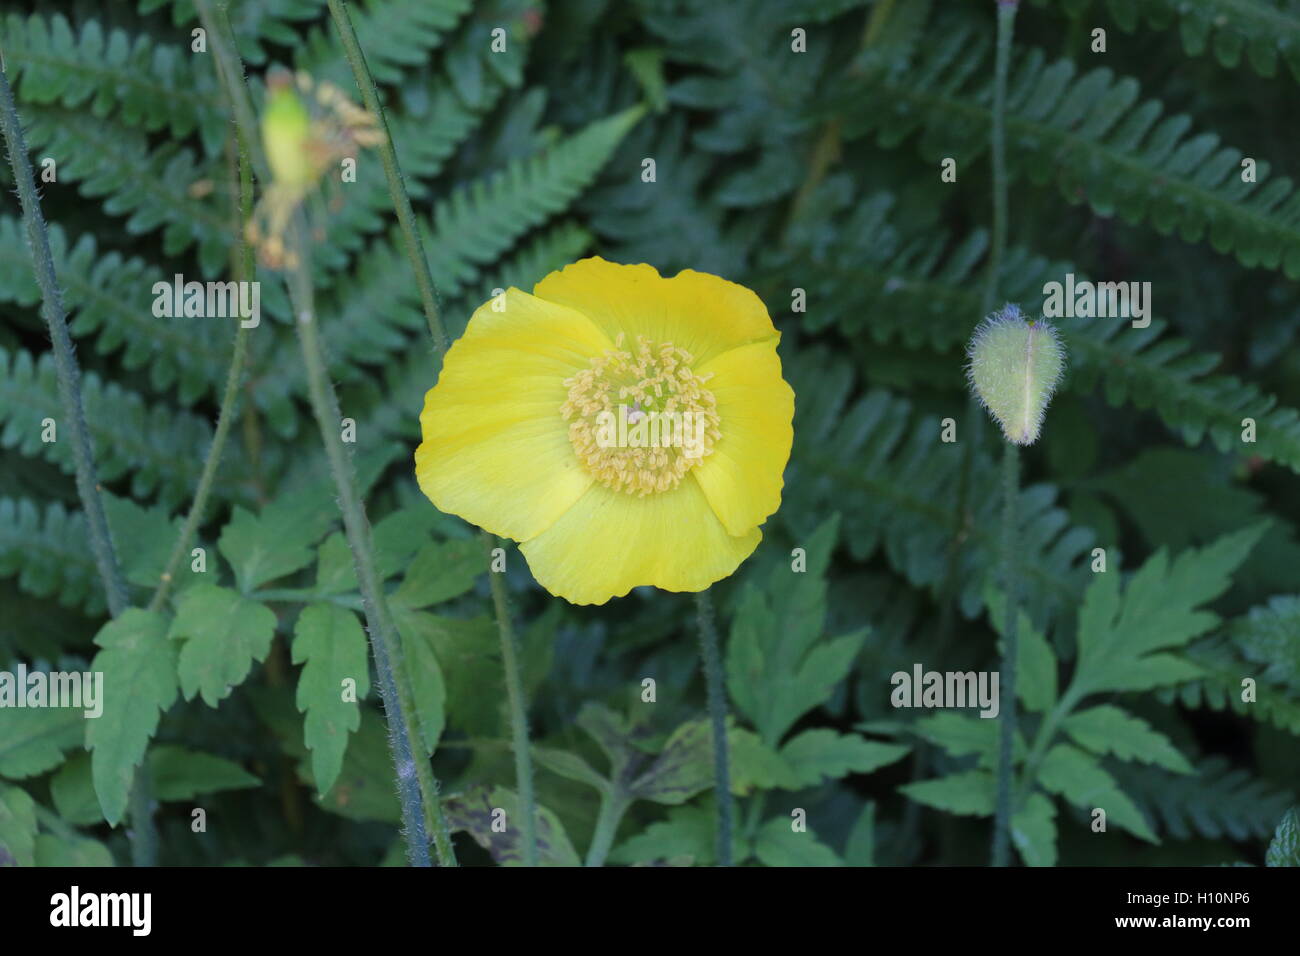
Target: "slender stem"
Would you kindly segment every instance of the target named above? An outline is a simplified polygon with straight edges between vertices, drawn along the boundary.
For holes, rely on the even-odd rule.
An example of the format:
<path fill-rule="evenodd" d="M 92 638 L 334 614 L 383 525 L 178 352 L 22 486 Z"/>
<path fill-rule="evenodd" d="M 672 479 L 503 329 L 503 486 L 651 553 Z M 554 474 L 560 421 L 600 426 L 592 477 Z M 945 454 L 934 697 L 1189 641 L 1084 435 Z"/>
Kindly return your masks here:
<path fill-rule="evenodd" d="M 86 518 L 91 548 L 106 596 L 109 613 L 115 617 L 125 610 L 129 601 L 105 515 L 93 455 L 93 449 L 81 400 L 79 371 L 67 325 L 45 225 L 21 127 L 5 70 L 0 69 L 0 125 L 19 197 L 36 276 L 42 295 L 42 311 L 52 342 L 60 401 L 71 439 L 77 489 Z"/>
<path fill-rule="evenodd" d="M 248 348 L 248 329 L 241 320 L 237 323 L 232 354 L 218 415 L 217 425 L 208 451 L 195 495 L 183 526 L 174 544 L 149 607 L 150 611 L 156 611 L 164 605 L 183 557 L 193 540 L 203 516 L 229 432 L 237 415 L 239 394 L 242 388 Z M 255 281 L 254 249 L 244 235 L 244 225 L 252 215 L 253 197 L 250 151 L 244 127 L 236 122 L 235 133 L 238 149 L 238 175 L 235 226 L 238 247 L 236 279 L 241 282 Z M 232 112 L 237 110 L 237 97 L 232 94 L 240 78 L 235 76 L 223 76 L 223 85 Z M 218 57 L 218 68 L 223 74 L 235 67 L 243 70 L 236 57 L 234 64 Z M 224 17 L 226 13 L 226 2 L 218 4 Z M 214 23 L 205 18 L 210 32 L 214 32 Z"/>
<path fill-rule="evenodd" d="M 446 334 L 438 313 L 435 288 L 410 200 L 407 193 L 384 110 L 374 81 L 357 38 L 346 3 L 342 0 L 329 0 L 329 8 L 366 109 L 376 117 L 384 134 L 384 140 L 379 149 L 392 200 L 399 222 L 408 258 L 413 268 L 427 324 L 439 353 L 445 352 L 448 344 Z"/>
<path fill-rule="evenodd" d="M 1007 182 L 1005 156 L 1005 114 L 1006 94 L 1014 21 L 1018 7 L 1018 0 L 998 0 L 997 15 L 997 38 L 994 89 L 992 145 L 993 187 L 993 218 L 991 244 L 988 269 L 981 313 L 986 315 L 995 307 L 1007 233 Z"/>
<path fill-rule="evenodd" d="M 511 621 L 503 573 L 489 570 L 489 579 L 499 634 L 505 680 L 511 713 L 512 741 L 515 759 L 516 781 L 520 803 L 524 813 L 523 832 L 525 866 L 538 866 L 538 855 L 535 799 L 527 713 L 527 704 L 520 666 L 518 645 Z M 485 532 L 482 536 L 489 559 L 493 548 L 499 546 L 497 539 Z"/>
<path fill-rule="evenodd" d="M 339 429 L 342 417 L 325 363 L 314 306 L 308 249 L 300 212 L 293 224 L 290 248 L 294 265 L 289 274 L 289 287 L 303 359 L 307 370 L 309 395 L 332 473 L 361 592 L 386 714 L 411 865 L 429 865 L 428 833 L 431 829 L 440 865 L 455 865 L 454 853 L 438 796 L 438 788 L 422 746 L 410 680 L 403 664 L 401 648 L 373 556 L 372 532 L 359 491 L 354 466 L 344 447 Z"/>
<path fill-rule="evenodd" d="M 610 850 L 619 825 L 632 802 L 619 788 L 602 795 L 597 821 L 585 865 L 589 867 L 602 867 Z"/>
<path fill-rule="evenodd" d="M 153 797 L 147 759 L 136 770 L 130 795 L 130 815 L 131 819 L 130 844 L 133 866 L 156 866 L 159 842 L 156 828 L 153 823 Z"/>
<path fill-rule="evenodd" d="M 104 588 L 109 615 L 116 617 L 128 607 L 129 599 L 106 518 L 80 391 L 80 376 L 62 302 L 45 225 L 21 127 L 3 63 L 3 52 L 0 48 L 0 126 L 17 189 L 37 280 L 42 296 L 42 312 L 52 341 L 60 403 L 71 433 L 76 483 L 86 520 L 92 553 Z M 135 865 L 151 866 L 156 862 L 157 836 L 148 799 L 138 804 L 129 840 Z M 143 762 L 134 775 L 133 794 L 147 791 L 146 766 Z"/>
<path fill-rule="evenodd" d="M 1012 789 L 1014 776 L 1013 749 L 1017 717 L 1016 681 L 1017 672 L 1019 599 L 1018 578 L 1015 572 L 1018 530 L 1019 448 L 1013 443 L 1007 441 L 1004 454 L 1003 477 L 1002 577 L 1006 600 L 1004 627 L 1004 645 L 1000 687 L 1001 713 L 995 825 L 992 855 L 992 866 L 1006 866 L 1009 862 L 1009 837 L 1012 812 Z"/>
<path fill-rule="evenodd" d="M 728 867 L 732 865 L 733 804 L 730 786 L 726 729 L 727 705 L 723 669 L 710 592 L 706 590 L 697 593 L 696 599 L 701 653 L 706 682 L 708 708 L 711 720 L 714 757 L 715 795 L 717 806 L 716 854 L 719 866 Z"/>

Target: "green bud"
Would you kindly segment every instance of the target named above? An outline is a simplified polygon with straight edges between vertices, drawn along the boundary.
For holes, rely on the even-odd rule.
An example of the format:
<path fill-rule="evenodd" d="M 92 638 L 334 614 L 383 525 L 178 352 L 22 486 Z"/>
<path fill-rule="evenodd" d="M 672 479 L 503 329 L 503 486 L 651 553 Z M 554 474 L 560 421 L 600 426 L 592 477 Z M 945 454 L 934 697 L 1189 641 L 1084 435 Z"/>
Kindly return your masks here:
<path fill-rule="evenodd" d="M 968 379 L 979 400 L 998 422 L 1007 440 L 1020 445 L 1031 445 L 1039 436 L 1047 405 L 1063 374 L 1065 363 L 1065 349 L 1055 328 L 1048 323 L 1027 321 L 1016 305 L 1009 304 L 985 319 L 977 328 L 968 348 Z"/>
<path fill-rule="evenodd" d="M 305 189 L 313 184 L 319 172 L 313 165 L 310 149 L 311 120 L 307 108 L 287 76 L 277 73 L 268 84 L 268 93 L 261 123 L 263 143 L 274 181 L 282 185 Z"/>

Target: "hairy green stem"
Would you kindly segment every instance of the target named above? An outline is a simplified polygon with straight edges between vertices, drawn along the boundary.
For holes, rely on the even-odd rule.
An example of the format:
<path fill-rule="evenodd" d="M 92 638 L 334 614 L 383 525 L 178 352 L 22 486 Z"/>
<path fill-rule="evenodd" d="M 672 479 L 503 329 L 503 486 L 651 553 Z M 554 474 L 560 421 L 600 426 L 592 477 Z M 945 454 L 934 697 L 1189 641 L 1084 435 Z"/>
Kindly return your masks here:
<path fill-rule="evenodd" d="M 723 668 L 711 597 L 707 589 L 696 594 L 698 627 L 702 661 L 706 681 L 707 703 L 711 721 L 714 759 L 715 795 L 717 808 L 716 853 L 718 866 L 730 867 L 732 863 L 733 802 L 730 785 L 726 720 L 727 706 Z"/>
<path fill-rule="evenodd" d="M 366 109 L 376 117 L 385 138 L 379 149 L 393 204 L 399 223 L 408 257 L 413 268 L 427 324 L 439 353 L 445 352 L 448 345 L 446 334 L 438 313 L 435 288 L 413 210 L 398 162 L 391 134 L 377 89 L 361 48 L 345 0 L 328 0 L 330 11 Z"/>
<path fill-rule="evenodd" d="M 442 357 L 448 348 L 447 336 L 438 311 L 436 289 L 418 226 L 404 181 L 384 109 L 344 0 L 328 0 L 330 11 L 364 105 L 376 118 L 384 137 L 379 149 L 393 207 L 398 219 L 404 247 L 414 273 L 426 322 L 437 353 Z M 525 863 L 537 865 L 536 811 L 525 695 L 517 663 L 516 643 L 505 602 L 504 584 L 489 568 L 504 663 L 520 802 L 524 810 Z M 491 537 L 484 532 L 490 554 Z"/>
<path fill-rule="evenodd" d="M 512 735 L 519 803 L 524 815 L 523 828 L 524 864 L 528 866 L 538 866 L 536 810 L 525 691 L 520 666 L 519 651 L 510 616 L 503 572 L 496 572 L 489 568 L 489 580 L 498 627 L 505 679 L 511 714 Z M 485 532 L 482 536 L 490 563 L 492 550 L 499 545 L 495 537 Z"/>
<path fill-rule="evenodd" d="M 208 451 L 194 498 L 183 526 L 174 544 L 148 608 L 156 612 L 164 605 L 183 557 L 192 542 L 202 520 L 229 432 L 238 413 L 238 398 L 242 387 L 247 357 L 249 330 L 241 320 L 237 325 L 231 358 L 212 442 Z M 244 235 L 244 225 L 252 215 L 253 197 L 250 151 L 245 128 L 236 122 L 235 133 L 238 149 L 238 165 L 235 227 L 238 250 L 236 281 L 251 282 L 256 280 L 253 248 Z M 232 68 L 239 68 L 240 75 L 223 76 L 223 86 L 232 113 L 238 109 L 234 92 L 242 76 L 242 66 L 236 57 L 233 62 L 218 58 L 218 72 L 225 74 Z M 210 32 L 214 32 L 215 23 L 208 18 L 205 4 L 200 0 L 200 12 Z M 226 15 L 226 2 L 218 4 L 224 20 Z"/>
<path fill-rule="evenodd" d="M 997 35 L 992 122 L 993 211 L 992 232 L 988 270 L 982 305 L 982 315 L 987 315 L 995 306 L 1007 235 L 1008 204 L 1005 153 L 1005 113 L 1006 95 L 1014 21 L 1018 7 L 1016 0 L 998 0 L 997 13 Z"/>
<path fill-rule="evenodd" d="M 1009 862 L 1010 821 L 1013 814 L 1012 790 L 1014 777 L 1013 748 L 1017 718 L 1016 679 L 1018 644 L 1019 591 L 1015 566 L 1018 532 L 1019 448 L 1013 442 L 1006 442 L 1003 467 L 1002 568 L 1002 578 L 1006 601 L 1003 635 L 1004 642 L 999 693 L 1001 708 L 995 825 L 992 852 L 992 866 L 1006 866 Z"/>
<path fill-rule="evenodd" d="M 81 398 L 79 369 L 68 329 L 47 233 L 21 127 L 0 50 L 0 126 L 19 198 L 38 285 L 42 296 L 42 312 L 51 337 L 61 406 L 71 434 L 76 483 L 86 520 L 91 549 L 105 593 L 109 614 L 115 618 L 125 610 L 130 602 L 107 522 L 94 461 L 94 454 Z M 138 803 L 129 840 L 135 865 L 150 866 L 156 864 L 157 838 L 147 793 L 146 766 L 143 762 L 134 775 L 133 794 L 144 793 L 147 798 Z"/>
<path fill-rule="evenodd" d="M 440 865 L 455 865 L 455 859 L 437 788 L 417 724 L 414 694 L 403 660 L 399 637 L 389 611 L 381 579 L 375 564 L 371 529 L 360 494 L 354 466 L 343 444 L 340 429 L 342 417 L 326 365 L 315 313 L 307 245 L 300 212 L 293 225 L 289 249 L 293 265 L 289 274 L 289 289 L 304 363 L 307 369 L 309 396 L 332 473 L 361 592 L 387 719 L 410 864 L 429 865 L 428 835 L 431 830 Z"/>
<path fill-rule="evenodd" d="M 91 548 L 106 596 L 109 613 L 115 617 L 125 610 L 129 601 L 104 511 L 93 455 L 93 449 L 81 399 L 79 370 L 68 328 L 47 234 L 20 121 L 17 115 L 6 72 L 0 69 L 0 125 L 19 197 L 28 241 L 33 257 L 35 274 L 42 296 L 41 310 L 51 337 L 60 401 L 71 439 L 76 484 L 86 519 Z"/>
<path fill-rule="evenodd" d="M 618 788 L 616 783 L 614 792 L 602 794 L 596 825 L 585 863 L 586 867 L 599 867 L 603 866 L 610 850 L 619 825 L 632 801 Z"/>

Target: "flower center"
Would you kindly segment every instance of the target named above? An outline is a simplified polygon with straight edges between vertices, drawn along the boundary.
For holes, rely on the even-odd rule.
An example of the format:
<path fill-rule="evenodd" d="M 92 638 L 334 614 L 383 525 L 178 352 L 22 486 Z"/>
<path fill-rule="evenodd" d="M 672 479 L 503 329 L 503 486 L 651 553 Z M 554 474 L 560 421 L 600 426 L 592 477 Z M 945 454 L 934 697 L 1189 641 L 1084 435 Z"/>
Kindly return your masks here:
<path fill-rule="evenodd" d="M 692 355 L 670 343 L 654 344 L 640 336 L 634 349 L 624 349 L 621 334 L 614 348 L 592 359 L 590 367 L 565 380 L 569 395 L 560 410 L 569 427 L 569 439 L 579 459 L 596 480 L 613 489 L 643 496 L 676 488 L 686 473 L 711 451 L 720 434 L 715 396 L 704 386 L 711 376 L 700 376 L 691 368 Z"/>

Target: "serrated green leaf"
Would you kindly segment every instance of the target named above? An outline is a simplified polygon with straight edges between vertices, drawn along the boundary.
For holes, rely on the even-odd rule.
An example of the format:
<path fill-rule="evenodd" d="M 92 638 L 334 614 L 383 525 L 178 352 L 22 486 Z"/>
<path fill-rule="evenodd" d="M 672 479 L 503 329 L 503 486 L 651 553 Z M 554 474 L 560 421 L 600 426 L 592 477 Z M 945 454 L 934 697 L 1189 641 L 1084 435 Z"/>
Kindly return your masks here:
<path fill-rule="evenodd" d="M 35 844 L 37 832 L 36 805 L 30 796 L 23 790 L 15 786 L 0 786 L 0 867 L 19 866 L 33 866 L 35 861 Z"/>
<path fill-rule="evenodd" d="M 319 603 L 304 607 L 296 623 L 292 648 L 292 662 L 304 665 L 297 684 L 296 705 L 304 714 L 304 742 L 310 751 L 313 776 L 318 793 L 328 793 L 341 771 L 349 736 L 360 724 L 360 703 L 370 692 L 367 637 L 353 612 L 333 604 Z"/>
<path fill-rule="evenodd" d="M 755 835 L 754 854 L 767 867 L 843 867 L 843 861 L 828 847 L 819 841 L 810 829 L 796 831 L 793 826 L 794 820 L 777 817 L 766 822 Z"/>
<path fill-rule="evenodd" d="M 1057 850 L 1055 818 L 1056 808 L 1052 800 L 1040 793 L 1035 792 L 1029 795 L 1025 803 L 1012 817 L 1010 831 L 1011 839 L 1027 866 L 1056 866 Z"/>
<path fill-rule="evenodd" d="M 995 788 L 993 775 L 987 772 L 977 770 L 958 773 L 935 779 L 915 782 L 900 787 L 899 791 L 911 799 L 939 810 L 960 815 L 993 816 Z"/>
<path fill-rule="evenodd" d="M 114 867 L 115 862 L 109 849 L 102 843 L 93 839 L 80 837 L 66 838 L 43 833 L 38 835 L 35 842 L 35 865 L 39 867 L 54 867 L 93 868 Z"/>
<path fill-rule="evenodd" d="M 236 506 L 218 541 L 219 549 L 233 569 L 239 590 L 248 595 L 262 584 L 283 577 L 308 565 L 313 557 L 312 547 L 337 519 L 335 510 L 326 506 L 331 499 L 314 488 L 283 496 L 270 503 L 257 515 Z"/>
<path fill-rule="evenodd" d="M 465 831 L 501 865 L 523 865 L 521 812 L 517 794 L 504 787 L 489 788 L 479 786 L 457 796 L 449 797 L 443 804 L 449 827 L 454 831 Z M 545 866 L 579 866 L 580 861 L 558 817 L 546 807 L 537 805 L 537 843 L 539 864 Z"/>
<path fill-rule="evenodd" d="M 1270 867 L 1300 867 L 1300 807 L 1292 807 L 1283 816 L 1269 845 L 1266 855 L 1266 865 Z"/>
<path fill-rule="evenodd" d="M 90 669 L 104 673 L 104 714 L 88 722 L 86 744 L 92 755 L 92 780 L 105 819 L 115 827 L 123 818 L 136 767 L 142 760 L 148 743 L 156 731 L 162 713 L 176 700 L 178 685 L 178 660 L 175 644 L 167 639 L 168 621 L 157 613 L 132 608 L 103 626 L 95 640 L 101 649 L 92 662 Z"/>
<path fill-rule="evenodd" d="M 860 736 L 844 734 L 828 729 L 813 729 L 801 733 L 790 740 L 781 748 L 780 755 L 792 771 L 791 777 L 783 783 L 782 789 L 798 789 L 820 785 L 827 779 L 839 779 L 851 773 L 865 774 L 898 760 L 910 752 L 911 747 L 905 744 L 893 744 L 870 741 Z"/>
<path fill-rule="evenodd" d="M 263 605 L 229 589 L 210 584 L 197 584 L 182 593 L 177 600 L 177 613 L 170 630 L 170 639 L 184 641 L 179 653 L 178 670 L 182 692 L 187 700 L 199 695 L 213 708 L 249 675 L 253 662 L 264 660 L 269 652 L 276 625 L 275 614 Z"/>
<path fill-rule="evenodd" d="M 608 793 L 611 788 L 610 782 L 603 777 L 580 756 L 557 748 L 534 747 L 531 752 L 538 765 L 543 768 L 568 779 L 587 784 L 604 793 Z"/>
<path fill-rule="evenodd" d="M 1112 705 L 1101 705 L 1069 715 L 1062 724 L 1062 729 L 1081 746 L 1099 755 L 1110 753 L 1122 760 L 1131 760 L 1158 765 L 1177 773 L 1192 773 L 1193 767 L 1165 736 L 1152 728 L 1144 721 Z"/>
<path fill-rule="evenodd" d="M 4 707 L 0 709 L 0 778 L 22 779 L 40 774 L 58 765 L 67 750 L 80 745 L 84 741 L 86 726 L 83 710 L 71 708 L 26 708 Z"/>
<path fill-rule="evenodd" d="M 713 746 L 709 721 L 700 719 L 684 723 L 674 731 L 650 767 L 630 784 L 627 791 L 637 798 L 664 804 L 681 804 L 713 786 Z"/>
<path fill-rule="evenodd" d="M 1163 549 L 1156 552 L 1131 578 L 1121 597 L 1119 574 L 1114 571 L 1095 575 L 1079 613 L 1079 658 L 1072 690 L 1079 697 L 1102 691 L 1139 691 L 1186 680 L 1198 675 L 1200 669 L 1165 652 L 1182 647 L 1219 623 L 1216 615 L 1200 607 L 1229 589 L 1232 572 L 1243 562 L 1268 526 L 1262 523 L 1225 536 L 1205 548 L 1184 550 L 1172 563 Z"/>
<path fill-rule="evenodd" d="M 401 584 L 392 597 L 392 602 L 411 609 L 425 608 L 459 596 L 472 588 L 485 567 L 486 560 L 481 543 L 476 539 L 455 539 L 442 542 L 431 542 L 423 546 L 408 568 Z"/>
<path fill-rule="evenodd" d="M 1160 842 L 1139 809 L 1125 793 L 1121 791 L 1113 778 L 1098 765 L 1098 759 L 1069 744 L 1056 744 L 1046 755 L 1039 770 L 1038 781 L 1049 792 L 1059 795 L 1089 813 L 1097 809 L 1105 810 L 1107 820 L 1152 843 Z"/>
<path fill-rule="evenodd" d="M 875 828 L 876 806 L 874 802 L 868 802 L 864 807 L 848 837 L 844 853 L 845 865 L 859 867 L 871 867 L 875 865 Z"/>

